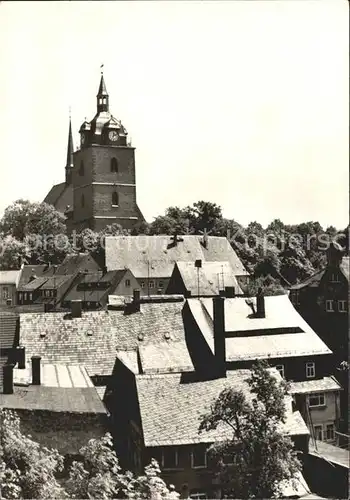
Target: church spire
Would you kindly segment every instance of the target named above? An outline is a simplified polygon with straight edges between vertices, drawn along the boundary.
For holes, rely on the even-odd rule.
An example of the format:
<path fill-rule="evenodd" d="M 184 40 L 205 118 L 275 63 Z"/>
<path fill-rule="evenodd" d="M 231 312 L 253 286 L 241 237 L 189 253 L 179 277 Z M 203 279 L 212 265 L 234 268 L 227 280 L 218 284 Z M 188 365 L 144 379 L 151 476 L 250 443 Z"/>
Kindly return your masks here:
<path fill-rule="evenodd" d="M 69 128 L 68 137 L 67 156 L 65 169 L 66 171 L 66 184 L 70 184 L 71 182 L 72 169 L 74 165 L 73 158 L 73 154 L 74 150 L 73 145 L 72 128 L 71 125 L 71 116 L 69 116 Z"/>
<path fill-rule="evenodd" d="M 109 95 L 108 95 L 104 79 L 103 72 L 102 67 L 103 69 L 103 65 L 101 65 L 101 76 L 99 88 L 97 96 L 97 112 L 99 113 L 104 111 L 108 112 L 109 110 Z"/>

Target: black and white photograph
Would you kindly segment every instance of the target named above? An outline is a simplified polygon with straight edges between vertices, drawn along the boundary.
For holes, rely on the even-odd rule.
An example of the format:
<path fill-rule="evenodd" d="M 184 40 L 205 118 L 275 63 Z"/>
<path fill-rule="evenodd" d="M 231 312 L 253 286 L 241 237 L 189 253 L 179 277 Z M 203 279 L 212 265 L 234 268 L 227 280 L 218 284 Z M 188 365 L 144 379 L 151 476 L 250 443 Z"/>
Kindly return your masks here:
<path fill-rule="evenodd" d="M 349 57 L 349 5 L 345 0 L 214 0 L 8 1 L 0 2 L 0 499 L 93 499 L 162 500 L 247 499 L 332 500 L 349 498 Z"/>

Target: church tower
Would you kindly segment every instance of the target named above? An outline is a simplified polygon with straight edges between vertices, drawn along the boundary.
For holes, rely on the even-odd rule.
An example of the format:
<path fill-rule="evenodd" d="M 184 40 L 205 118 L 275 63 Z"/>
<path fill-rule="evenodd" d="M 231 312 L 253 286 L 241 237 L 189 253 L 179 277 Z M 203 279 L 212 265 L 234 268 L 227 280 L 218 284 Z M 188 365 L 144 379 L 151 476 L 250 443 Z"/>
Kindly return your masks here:
<path fill-rule="evenodd" d="M 81 140 L 80 149 L 73 153 L 74 163 L 72 179 L 73 185 L 73 214 L 69 223 L 70 229 L 74 229 L 78 232 L 86 228 L 99 231 L 108 225 L 116 223 L 127 229 L 131 229 L 139 222 L 145 220 L 137 205 L 136 198 L 135 151 L 127 139 L 127 131 L 120 121 L 111 114 L 109 108 L 109 97 L 102 72 L 97 97 L 97 113 L 90 122 L 84 121 L 79 130 Z M 69 162 L 67 152 L 67 167 Z"/>

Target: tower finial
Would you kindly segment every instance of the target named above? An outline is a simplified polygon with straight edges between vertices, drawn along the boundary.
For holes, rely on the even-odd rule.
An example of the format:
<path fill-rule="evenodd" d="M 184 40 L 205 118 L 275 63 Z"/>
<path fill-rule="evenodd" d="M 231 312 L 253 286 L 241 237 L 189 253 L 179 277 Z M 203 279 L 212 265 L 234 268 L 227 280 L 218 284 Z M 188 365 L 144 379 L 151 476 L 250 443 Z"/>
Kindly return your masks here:
<path fill-rule="evenodd" d="M 71 120 L 71 106 L 69 106 L 69 120 Z"/>
<path fill-rule="evenodd" d="M 103 70 L 104 64 L 101 64 L 100 68 L 101 70 L 101 75 L 103 75 Z"/>

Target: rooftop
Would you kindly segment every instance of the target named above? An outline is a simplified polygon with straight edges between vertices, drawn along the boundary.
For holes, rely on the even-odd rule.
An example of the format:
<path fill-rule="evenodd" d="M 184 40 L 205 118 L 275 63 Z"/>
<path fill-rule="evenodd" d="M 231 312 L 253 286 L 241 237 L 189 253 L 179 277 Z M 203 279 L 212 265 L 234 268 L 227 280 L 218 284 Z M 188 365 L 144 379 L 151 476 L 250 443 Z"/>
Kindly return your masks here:
<path fill-rule="evenodd" d="M 0 349 L 7 349 L 11 348 L 15 346 L 16 338 L 18 331 L 18 314 L 11 312 L 0 311 Z"/>
<path fill-rule="evenodd" d="M 350 458 L 348 449 L 341 448 L 322 441 L 316 441 L 317 450 L 314 444 L 311 439 L 310 442 L 309 453 L 323 458 L 328 461 L 336 464 L 340 465 L 349 469 Z"/>
<path fill-rule="evenodd" d="M 7 271 L 0 271 L 0 285 L 13 285 L 17 286 L 18 285 L 21 273 L 21 270 L 11 270 Z"/>
<path fill-rule="evenodd" d="M 195 267 L 195 261 L 185 262 L 180 261 L 175 263 L 180 274 L 187 292 L 188 290 L 194 296 L 199 295 L 203 296 L 208 295 L 218 295 L 220 290 L 226 287 L 234 287 L 237 294 L 242 293 L 235 277 L 235 273 L 228 261 L 209 262 L 203 261 L 200 268 Z"/>
<path fill-rule="evenodd" d="M 265 307 L 266 317 L 262 318 L 252 317 L 252 310 L 244 298 L 240 297 L 225 299 L 225 323 L 226 333 L 232 337 L 226 339 L 226 353 L 227 361 L 233 361 L 255 359 L 264 359 L 276 357 L 288 357 L 324 354 L 331 354 L 330 350 L 298 313 L 293 306 L 286 295 L 265 297 Z M 213 300 L 208 298 L 188 299 L 188 304 L 193 317 L 212 351 L 214 353 L 213 320 Z"/>
<path fill-rule="evenodd" d="M 29 385 L 31 381 L 31 368 L 22 369 L 14 369 L 14 394 L 1 394 L 0 407 L 5 408 L 19 410 L 36 410 L 56 412 L 105 414 L 106 410 L 95 388 L 89 378 L 84 368 L 79 366 L 70 366 L 49 364 L 41 366 L 42 378 L 41 385 Z"/>
<path fill-rule="evenodd" d="M 244 275 L 248 274 L 242 263 L 228 241 L 225 237 L 208 236 L 206 247 L 202 236 L 190 235 L 179 236 L 175 244 L 173 237 L 164 235 L 156 236 L 140 235 L 138 236 L 112 236 L 106 237 L 105 242 L 106 265 L 108 270 L 129 268 L 137 279 L 149 277 L 155 278 L 170 277 L 176 261 L 194 261 L 198 259 L 204 261 L 217 262 L 228 261 L 235 275 Z"/>
<path fill-rule="evenodd" d="M 157 344 L 161 342 L 171 344 L 177 341 L 184 341 L 185 336 L 182 316 L 183 300 L 171 301 L 170 295 L 165 302 L 140 303 L 140 311 L 127 314 L 125 310 L 105 311 L 83 311 L 81 318 L 72 318 L 67 313 L 25 314 L 20 315 L 20 343 L 25 346 L 27 359 L 34 355 L 41 355 L 43 363 L 76 364 L 81 364 L 85 366 L 90 376 L 97 375 L 108 375 L 112 373 L 115 362 L 117 350 L 134 350 L 140 345 Z"/>
<path fill-rule="evenodd" d="M 334 377 L 325 377 L 321 379 L 314 379 L 305 381 L 297 382 L 290 382 L 290 394 L 304 394 L 316 392 L 338 391 L 342 389 L 340 385 Z"/>
<path fill-rule="evenodd" d="M 231 387 L 237 390 L 242 390 L 249 400 L 252 396 L 246 381 L 250 374 L 250 370 L 236 370 L 227 373 L 227 377 L 213 380 L 193 382 L 186 382 L 183 374 L 136 375 L 136 382 L 145 446 L 150 447 L 173 445 L 182 445 L 202 442 L 207 443 L 227 439 L 231 435 L 229 426 L 221 425 L 215 430 L 199 433 L 199 427 L 202 415 L 208 411 L 211 405 L 224 388 Z M 310 434 L 299 412 L 292 412 L 291 398 L 286 396 L 287 423 L 283 427 L 287 433 L 293 435 L 304 435 Z M 275 377 L 279 377 L 275 369 Z"/>

